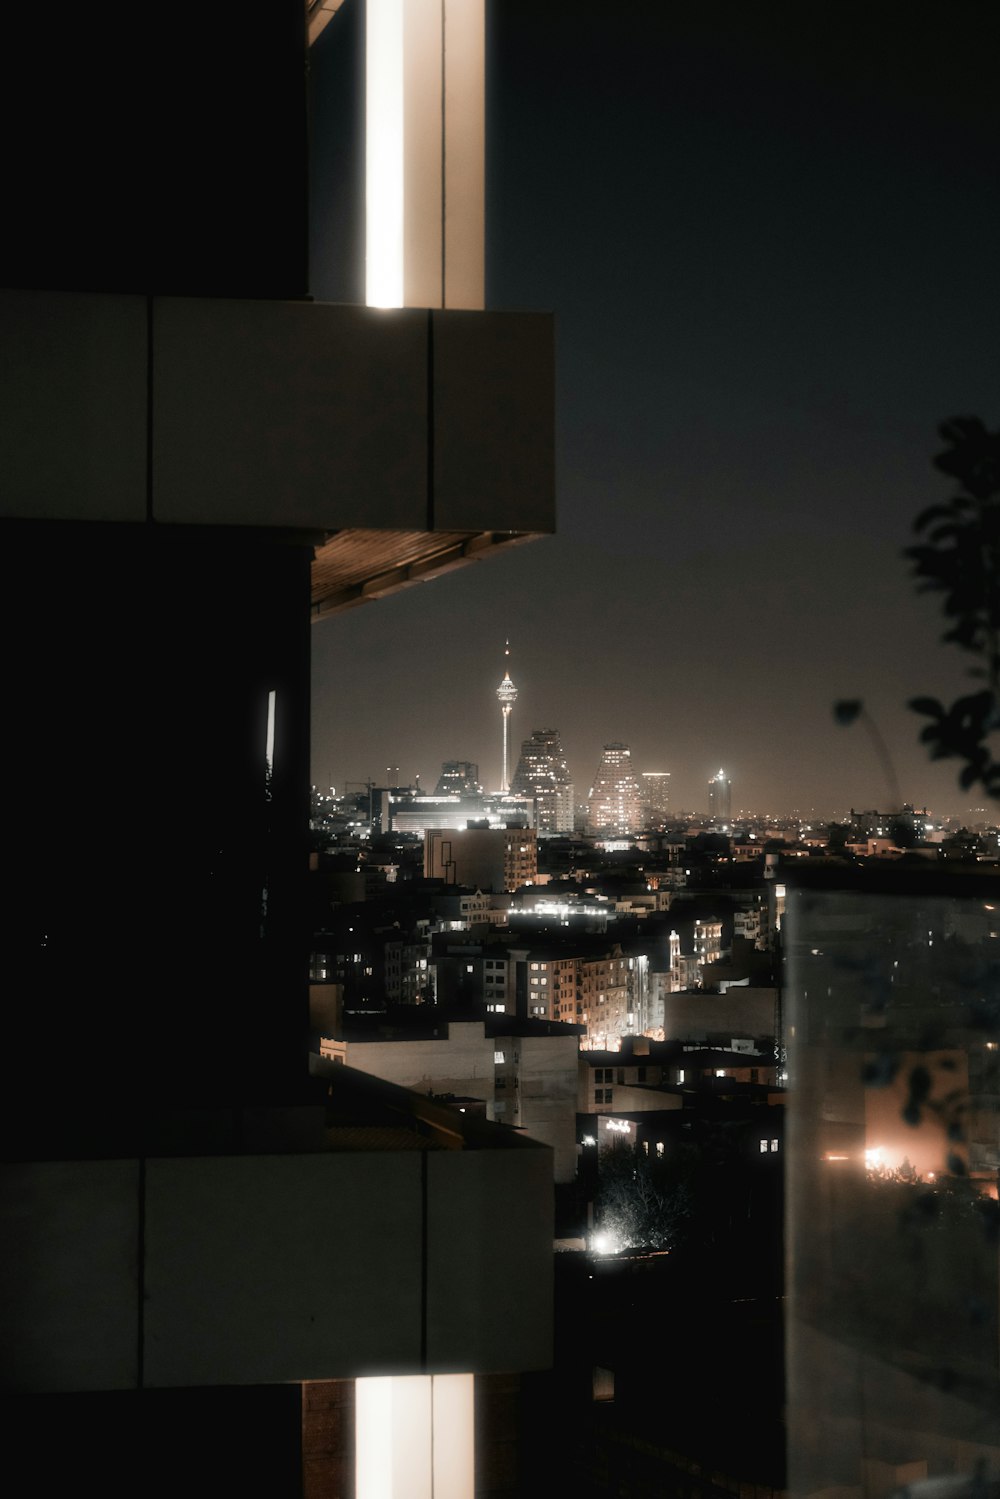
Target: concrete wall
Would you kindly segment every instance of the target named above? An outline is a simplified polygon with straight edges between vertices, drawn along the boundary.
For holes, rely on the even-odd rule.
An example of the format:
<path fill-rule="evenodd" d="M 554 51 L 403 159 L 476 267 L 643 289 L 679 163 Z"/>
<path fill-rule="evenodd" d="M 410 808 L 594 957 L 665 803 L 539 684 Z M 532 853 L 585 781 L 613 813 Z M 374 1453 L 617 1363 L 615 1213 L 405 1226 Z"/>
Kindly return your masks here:
<path fill-rule="evenodd" d="M 487 1114 L 491 1119 L 494 1087 L 494 1043 L 486 1038 L 482 1021 L 466 1023 L 450 1022 L 447 1035 L 436 1038 L 362 1042 L 347 1041 L 347 1059 L 352 1068 L 422 1093 L 455 1093 L 483 1099 L 487 1104 Z"/>
<path fill-rule="evenodd" d="M 0 384 L 0 516 L 23 519 L 74 519 L 332 529 L 356 526 L 404 530 L 509 531 L 554 530 L 553 347 L 551 318 L 540 314 L 372 309 L 312 302 L 6 291 L 0 294 L 0 340 L 5 352 Z"/>
<path fill-rule="evenodd" d="M 579 1050 L 579 1040 L 575 1035 L 566 1037 L 522 1037 L 514 1039 L 520 1051 L 521 1127 L 529 1137 L 549 1145 L 554 1151 L 554 1173 L 557 1184 L 575 1180 L 577 1162 L 576 1137 L 577 1074 Z"/>
<path fill-rule="evenodd" d="M 704 1041 L 709 1035 L 725 1033 L 734 1036 L 769 1036 L 773 1034 L 776 991 L 772 988 L 741 987 L 729 990 L 725 995 L 699 994 L 680 992 L 664 994 L 664 1037 L 669 1040 Z"/>
<path fill-rule="evenodd" d="M 611 1105 L 602 1105 L 600 1111 L 628 1115 L 638 1112 L 680 1109 L 683 1105 L 683 1101 L 679 1093 L 663 1092 L 650 1088 L 614 1084 L 613 1089 L 613 1100 Z"/>
<path fill-rule="evenodd" d="M 26 1164 L 6 1169 L 1 1200 L 6 1267 L 0 1309 L 6 1387 L 38 1392 L 276 1383 L 385 1373 L 545 1368 L 551 1357 L 552 1168 L 548 1150 L 519 1149 L 385 1151 Z"/>
<path fill-rule="evenodd" d="M 485 1036 L 483 1022 L 450 1023 L 448 1038 L 347 1043 L 347 1063 L 353 1068 L 423 1093 L 453 1093 L 486 1100 L 488 1119 L 495 1116 L 495 1050 L 504 1050 L 507 1060 L 503 1068 L 509 1084 L 502 1095 L 508 1105 L 501 1122 L 517 1125 L 527 1136 L 551 1147 L 556 1182 L 573 1181 L 576 1169 L 575 1134 L 577 1095 L 578 1037 L 503 1036 L 495 1041 Z"/>

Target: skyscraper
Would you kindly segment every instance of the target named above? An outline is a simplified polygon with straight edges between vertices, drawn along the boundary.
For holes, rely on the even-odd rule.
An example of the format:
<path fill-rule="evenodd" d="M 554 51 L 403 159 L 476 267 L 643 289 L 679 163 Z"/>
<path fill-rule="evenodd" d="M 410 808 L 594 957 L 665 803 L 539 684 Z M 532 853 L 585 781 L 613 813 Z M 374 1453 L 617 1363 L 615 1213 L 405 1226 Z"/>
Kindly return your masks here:
<path fill-rule="evenodd" d="M 536 826 L 539 832 L 568 832 L 573 830 L 573 786 L 557 729 L 541 729 L 533 731 L 530 738 L 522 743 L 521 754 L 510 788 L 513 794 L 534 798 L 536 806 Z"/>
<path fill-rule="evenodd" d="M 596 833 L 608 835 L 623 835 L 636 831 L 642 823 L 642 796 L 640 786 L 631 764 L 631 750 L 621 742 L 612 742 L 605 745 L 597 770 L 589 801 L 589 818 L 591 826 Z"/>
<path fill-rule="evenodd" d="M 727 827 L 731 820 L 731 782 L 725 771 L 720 768 L 716 775 L 709 780 L 709 817 L 713 824 Z"/>
<path fill-rule="evenodd" d="M 666 821 L 668 807 L 670 772 L 643 772 L 640 778 L 645 826 L 655 827 Z"/>
<path fill-rule="evenodd" d="M 434 794 L 438 797 L 449 795 L 475 796 L 481 794 L 482 788 L 479 782 L 479 766 L 473 762 L 457 761 L 443 762 L 440 776 Z"/>
<path fill-rule="evenodd" d="M 509 721 L 512 708 L 517 696 L 517 689 L 510 676 L 509 669 L 505 666 L 504 676 L 497 690 L 497 698 L 500 705 L 502 720 L 502 762 L 501 793 L 506 794 L 509 789 Z M 510 656 L 509 639 L 505 643 L 505 662 Z"/>

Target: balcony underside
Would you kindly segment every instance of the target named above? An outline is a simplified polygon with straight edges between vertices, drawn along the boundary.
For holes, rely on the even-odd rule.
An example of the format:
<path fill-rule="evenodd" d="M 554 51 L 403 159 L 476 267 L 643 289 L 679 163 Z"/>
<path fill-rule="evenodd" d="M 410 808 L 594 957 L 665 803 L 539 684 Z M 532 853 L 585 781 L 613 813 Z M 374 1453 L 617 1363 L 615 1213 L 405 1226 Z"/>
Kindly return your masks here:
<path fill-rule="evenodd" d="M 312 570 L 312 616 L 315 621 L 441 575 L 531 540 L 537 532 L 464 532 L 388 531 L 349 529 L 334 534 L 316 549 Z"/>

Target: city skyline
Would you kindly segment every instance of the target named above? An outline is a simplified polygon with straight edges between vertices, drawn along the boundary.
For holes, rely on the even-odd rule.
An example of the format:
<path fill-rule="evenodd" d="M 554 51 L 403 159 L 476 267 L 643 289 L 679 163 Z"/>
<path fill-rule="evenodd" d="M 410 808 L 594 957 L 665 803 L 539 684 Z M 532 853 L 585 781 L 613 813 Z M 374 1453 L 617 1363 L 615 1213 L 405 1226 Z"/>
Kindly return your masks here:
<path fill-rule="evenodd" d="M 469 765 L 480 771 L 483 785 L 502 787 L 503 753 L 496 754 L 498 702 L 501 710 L 501 744 L 507 735 L 507 779 L 511 782 L 518 757 L 514 747 L 547 732 L 558 734 L 575 791 L 574 804 L 578 811 L 587 806 L 595 769 L 608 745 L 620 742 L 629 748 L 636 776 L 666 776 L 669 782 L 668 816 L 692 815 L 734 817 L 814 817 L 818 820 L 845 817 L 851 809 L 892 810 L 890 787 L 865 773 L 858 780 L 873 790 L 869 798 L 858 794 L 839 804 L 832 798 L 812 804 L 753 802 L 743 797 L 738 770 L 735 776 L 730 761 L 720 770 L 718 758 L 704 752 L 691 770 L 663 770 L 669 756 L 654 749 L 647 755 L 626 737 L 589 735 L 586 743 L 597 743 L 592 755 L 569 743 L 559 726 L 551 730 L 543 708 L 529 726 L 524 719 L 524 701 L 536 702 L 529 679 L 527 692 L 510 682 L 514 694 L 500 697 L 493 674 L 479 694 L 486 706 L 484 711 L 455 713 L 467 725 L 476 724 L 476 730 L 439 727 L 437 733 L 441 756 L 407 760 L 394 741 L 376 751 L 374 765 L 365 765 L 360 755 L 347 743 L 341 768 L 327 760 L 327 778 L 313 773 L 313 784 L 324 793 L 332 786 L 340 794 L 367 784 L 421 785 L 428 795 L 451 766 Z M 724 774 L 727 788 L 726 812 L 716 814 L 711 791 L 718 777 Z M 989 808 L 983 808 L 982 799 L 970 800 L 964 810 L 969 822 L 988 820 Z M 504 683 L 509 681 L 510 638 L 504 640 Z M 946 807 L 929 807 L 930 812 L 942 819 L 959 815 Z M 845 747 L 855 749 L 863 761 L 867 745 L 844 738 Z M 911 806 L 928 805 L 928 799 L 905 795 L 902 801 Z M 385 721 L 387 735 L 395 733 L 390 703 Z M 475 732 L 477 743 L 468 742 Z M 506 703 L 510 716 L 502 713 Z"/>
<path fill-rule="evenodd" d="M 991 287 L 1000 248 L 995 202 L 997 98 L 985 61 L 995 55 L 999 14 L 971 6 L 950 33 L 945 67 L 934 12 L 909 14 L 903 31 L 890 13 L 821 13 L 794 29 L 768 8 L 506 3 L 492 7 L 487 145 L 487 306 L 554 310 L 558 351 L 557 535 L 346 616 L 335 634 L 314 632 L 314 780 L 358 779 L 397 756 L 429 782 L 447 757 L 478 758 L 486 783 L 496 784 L 500 769 L 495 697 L 498 640 L 511 633 L 521 696 L 511 723 L 514 744 L 544 724 L 559 727 L 577 786 L 586 788 L 604 742 L 621 737 L 641 766 L 670 769 L 674 807 L 697 806 L 720 763 L 732 774 L 734 806 L 830 810 L 886 802 L 882 771 L 863 732 L 835 726 L 831 707 L 839 698 L 863 697 L 890 750 L 903 799 L 957 816 L 977 804 L 957 789 L 954 763 L 928 760 L 906 700 L 923 693 L 951 700 L 966 688 L 960 654 L 937 643 L 943 626 L 933 599 L 915 595 L 902 554 L 916 513 L 952 492 L 931 466 L 941 420 L 966 411 L 997 425 L 999 318 Z"/>

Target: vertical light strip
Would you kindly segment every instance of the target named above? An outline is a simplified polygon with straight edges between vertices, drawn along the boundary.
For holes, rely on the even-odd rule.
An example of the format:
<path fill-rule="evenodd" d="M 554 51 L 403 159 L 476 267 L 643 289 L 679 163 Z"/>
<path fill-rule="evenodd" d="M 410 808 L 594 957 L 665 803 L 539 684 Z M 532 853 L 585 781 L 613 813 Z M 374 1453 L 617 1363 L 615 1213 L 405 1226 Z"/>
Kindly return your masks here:
<path fill-rule="evenodd" d="M 474 1448 L 474 1376 L 470 1374 L 433 1375 L 432 1385 L 434 1441 L 433 1448 L 433 1499 L 474 1499 L 475 1479 Z"/>
<path fill-rule="evenodd" d="M 393 1377 L 357 1378 L 355 1385 L 356 1467 L 356 1499 L 393 1499 L 392 1479 L 393 1455 L 391 1437 L 393 1414 Z"/>
<path fill-rule="evenodd" d="M 474 1375 L 456 1375 L 367 1377 L 355 1380 L 356 1438 L 356 1499 L 474 1499 Z"/>
<path fill-rule="evenodd" d="M 272 689 L 268 694 L 266 741 L 266 769 L 268 780 L 273 773 L 274 757 L 275 722 L 276 702 L 276 692 Z"/>
<path fill-rule="evenodd" d="M 443 175 L 444 218 L 442 254 L 445 285 L 443 305 L 454 308 L 481 309 L 485 306 L 485 0 L 444 0 L 447 50 L 445 61 Z"/>
<path fill-rule="evenodd" d="M 366 304 L 373 307 L 401 307 L 404 301 L 404 122 L 403 97 L 404 49 L 404 0 L 366 0 Z"/>

